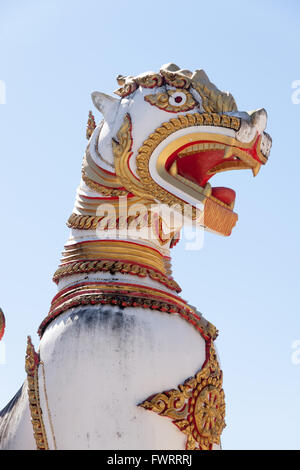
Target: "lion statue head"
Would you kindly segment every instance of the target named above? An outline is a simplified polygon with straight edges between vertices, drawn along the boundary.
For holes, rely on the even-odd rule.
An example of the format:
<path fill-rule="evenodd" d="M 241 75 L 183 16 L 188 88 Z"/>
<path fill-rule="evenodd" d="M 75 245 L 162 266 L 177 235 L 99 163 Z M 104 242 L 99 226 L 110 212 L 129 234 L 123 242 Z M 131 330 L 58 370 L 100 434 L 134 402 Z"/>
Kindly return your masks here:
<path fill-rule="evenodd" d="M 174 64 L 166 64 L 158 72 L 147 72 L 137 76 L 118 76 L 117 80 L 120 87 L 116 92 L 118 98 L 98 92 L 92 92 L 92 99 L 96 108 L 103 114 L 104 118 L 98 126 L 90 126 L 88 130 L 89 142 L 82 169 L 83 182 L 89 189 L 111 197 L 122 196 L 135 196 L 144 201 L 162 204 L 182 210 L 186 207 L 191 208 L 192 217 L 208 230 L 229 236 L 237 220 L 234 208 L 236 195 L 234 189 L 213 186 L 213 176 L 223 171 L 250 169 L 255 177 L 261 166 L 267 162 L 271 146 L 271 137 L 266 133 L 267 115 L 265 109 L 248 112 L 239 112 L 232 94 L 221 91 L 211 82 L 203 70 L 190 71 L 181 69 Z"/>

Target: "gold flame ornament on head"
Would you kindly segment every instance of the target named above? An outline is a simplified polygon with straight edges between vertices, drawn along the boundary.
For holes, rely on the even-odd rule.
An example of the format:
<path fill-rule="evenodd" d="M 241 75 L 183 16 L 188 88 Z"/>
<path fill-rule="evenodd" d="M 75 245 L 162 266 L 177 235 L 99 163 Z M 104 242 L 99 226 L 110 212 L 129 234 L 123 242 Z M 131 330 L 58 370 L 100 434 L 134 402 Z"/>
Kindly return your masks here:
<path fill-rule="evenodd" d="M 210 113 L 221 113 L 237 111 L 237 106 L 233 97 L 230 93 L 221 91 L 211 82 L 206 74 L 203 70 L 196 70 L 194 73 L 188 70 L 181 69 L 176 65 L 171 63 L 165 65 L 161 68 L 159 73 L 152 72 L 134 77 L 130 76 L 126 77 L 119 75 L 117 79 L 119 85 L 122 86 L 114 92 L 122 98 L 126 97 L 135 91 L 139 86 L 150 89 L 166 85 L 170 87 L 179 89 L 184 92 L 192 88 L 201 96 L 203 111 Z"/>
<path fill-rule="evenodd" d="M 49 450 L 48 442 L 43 418 L 43 414 L 40 403 L 39 383 L 38 376 L 38 369 L 40 362 L 39 356 L 36 352 L 31 340 L 30 336 L 27 337 L 27 346 L 25 360 L 25 368 L 27 375 L 27 380 L 29 404 L 34 437 L 37 450 Z"/>

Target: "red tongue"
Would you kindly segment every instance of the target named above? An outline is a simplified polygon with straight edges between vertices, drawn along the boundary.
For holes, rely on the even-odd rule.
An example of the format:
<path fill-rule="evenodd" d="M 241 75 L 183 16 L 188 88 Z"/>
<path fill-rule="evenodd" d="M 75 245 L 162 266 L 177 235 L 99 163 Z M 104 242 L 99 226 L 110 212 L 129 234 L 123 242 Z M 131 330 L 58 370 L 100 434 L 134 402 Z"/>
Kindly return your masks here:
<path fill-rule="evenodd" d="M 221 187 L 212 187 L 212 196 L 213 196 L 228 205 L 229 205 L 235 201 L 236 195 L 235 191 L 229 188 Z"/>

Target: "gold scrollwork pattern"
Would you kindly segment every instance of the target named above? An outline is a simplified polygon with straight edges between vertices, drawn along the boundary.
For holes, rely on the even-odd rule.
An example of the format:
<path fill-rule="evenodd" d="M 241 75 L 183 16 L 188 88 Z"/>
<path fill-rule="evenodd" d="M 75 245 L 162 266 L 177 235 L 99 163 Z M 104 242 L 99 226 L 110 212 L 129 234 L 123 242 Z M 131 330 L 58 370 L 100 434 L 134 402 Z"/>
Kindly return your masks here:
<path fill-rule="evenodd" d="M 25 361 L 25 368 L 27 375 L 28 393 L 30 410 L 34 436 L 36 442 L 37 450 L 49 450 L 46 432 L 43 419 L 43 415 L 40 403 L 39 391 L 38 374 L 38 367 L 40 363 L 39 355 L 36 353 L 30 337 L 28 335 L 27 341 L 27 345 Z"/>
<path fill-rule="evenodd" d="M 187 76 L 181 73 L 176 73 L 175 71 L 171 71 L 164 69 L 160 69 L 160 73 L 164 78 L 165 81 L 167 85 L 177 88 L 189 88 L 191 84 L 191 79 Z"/>
<path fill-rule="evenodd" d="M 67 222 L 68 228 L 83 230 L 95 230 L 122 229 L 126 228 L 139 231 L 140 230 L 147 227 L 152 229 L 151 236 L 162 246 L 163 246 L 172 241 L 172 247 L 179 237 L 179 232 L 175 230 L 165 234 L 163 228 L 162 218 L 157 216 L 149 210 L 146 213 L 138 212 L 134 215 L 130 215 L 124 218 L 120 217 L 115 217 L 97 216 L 83 215 L 72 213 Z"/>
<path fill-rule="evenodd" d="M 108 187 L 100 184 L 87 177 L 84 169 L 82 169 L 82 179 L 84 182 L 91 190 L 108 197 L 115 197 L 126 196 L 130 193 L 125 189 Z"/>
<path fill-rule="evenodd" d="M 186 450 L 211 450 L 214 444 L 220 445 L 220 437 L 225 425 L 225 407 L 224 392 L 222 388 L 222 375 L 212 341 L 208 341 L 208 357 L 202 369 L 194 376 L 188 379 L 176 389 L 167 391 L 153 395 L 138 405 L 144 409 L 156 412 L 158 414 L 172 419 L 174 424 L 184 433 L 187 435 Z"/>
<path fill-rule="evenodd" d="M 144 277 L 148 276 L 152 279 L 179 293 L 181 289 L 177 283 L 163 274 L 157 271 L 141 265 L 134 263 L 123 262 L 115 260 L 96 260 L 92 261 L 82 261 L 60 266 L 55 273 L 52 280 L 57 283 L 62 277 L 80 273 L 99 272 L 109 272 L 113 274 L 117 272 L 124 274 L 128 274 L 135 275 L 139 277 Z"/>

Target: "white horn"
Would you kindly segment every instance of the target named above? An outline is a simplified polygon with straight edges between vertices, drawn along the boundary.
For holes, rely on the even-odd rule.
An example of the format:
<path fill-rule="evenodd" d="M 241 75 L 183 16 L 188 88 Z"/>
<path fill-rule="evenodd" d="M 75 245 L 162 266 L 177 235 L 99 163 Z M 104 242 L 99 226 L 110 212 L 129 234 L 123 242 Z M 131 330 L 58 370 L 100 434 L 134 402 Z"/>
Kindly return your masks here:
<path fill-rule="evenodd" d="M 95 91 L 91 95 L 93 103 L 98 110 L 102 113 L 105 119 L 105 120 L 110 122 L 113 121 L 117 111 L 120 101 L 119 99 L 103 93 Z"/>
<path fill-rule="evenodd" d="M 259 109 L 259 110 L 249 113 L 251 116 L 251 120 L 252 124 L 256 127 L 258 133 L 260 134 L 265 130 L 267 123 L 267 113 L 265 109 L 263 108 Z"/>

